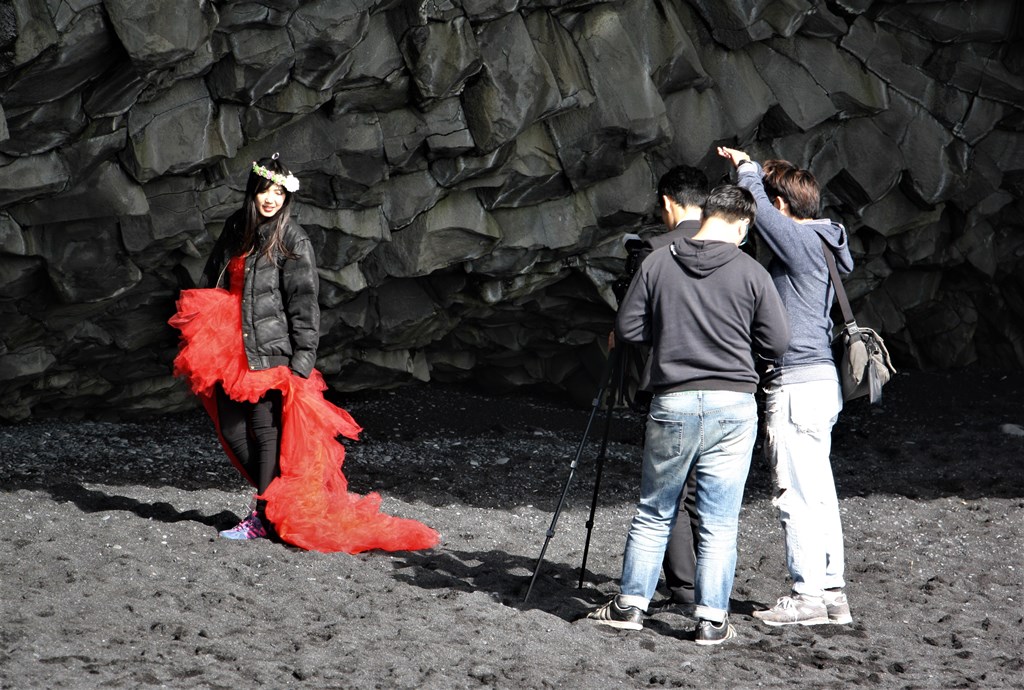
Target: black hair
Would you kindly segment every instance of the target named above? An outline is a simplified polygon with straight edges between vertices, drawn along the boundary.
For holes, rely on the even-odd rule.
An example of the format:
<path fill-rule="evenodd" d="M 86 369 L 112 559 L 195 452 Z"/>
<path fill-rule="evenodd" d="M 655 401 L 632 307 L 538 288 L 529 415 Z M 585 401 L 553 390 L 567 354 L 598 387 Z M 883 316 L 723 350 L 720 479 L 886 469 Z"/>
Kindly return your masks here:
<path fill-rule="evenodd" d="M 680 165 L 669 169 L 658 181 L 657 190 L 659 205 L 662 197 L 667 197 L 681 206 L 703 206 L 708 193 L 709 185 L 705 172 L 690 166 Z"/>
<path fill-rule="evenodd" d="M 750 191 L 735 185 L 721 185 L 712 190 L 709 194 L 702 210 L 702 221 L 710 217 L 718 217 L 730 222 L 742 220 L 747 220 L 752 224 L 756 214 L 756 203 Z"/>
<path fill-rule="evenodd" d="M 260 214 L 256 196 L 276 183 L 272 180 L 258 174 L 250 167 L 242 210 L 244 216 L 236 238 L 235 254 L 260 251 L 270 262 L 277 263 L 279 257 L 293 258 L 293 254 L 283 244 L 283 232 L 290 218 L 293 193 L 285 189 L 285 199 L 280 208 L 273 218 L 267 219 Z M 290 172 L 276 156 L 261 158 L 256 164 L 274 173 L 288 176 Z M 261 242 L 259 227 L 265 223 L 273 224 L 267 233 L 265 241 Z"/>

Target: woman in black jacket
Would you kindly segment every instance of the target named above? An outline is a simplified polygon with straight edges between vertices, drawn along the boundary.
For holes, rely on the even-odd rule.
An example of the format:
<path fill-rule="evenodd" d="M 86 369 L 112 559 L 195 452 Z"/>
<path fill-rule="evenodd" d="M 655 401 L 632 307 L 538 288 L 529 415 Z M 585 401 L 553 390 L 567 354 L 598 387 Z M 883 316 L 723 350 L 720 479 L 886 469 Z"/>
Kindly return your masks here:
<path fill-rule="evenodd" d="M 438 542 L 437 533 L 420 523 L 379 513 L 380 496 L 349 494 L 341 468 L 345 448 L 335 439 L 340 435 L 355 439 L 361 429 L 348 413 L 322 398 L 326 385 L 314 367 L 319 336 L 318 278 L 312 244 L 303 229 L 290 218 L 291 203 L 300 181 L 274 156 L 252 163 L 242 208 L 229 217 L 201 277 L 199 289 L 183 290 L 171 325 L 182 331 L 182 345 L 175 363 L 175 374 L 186 377 L 214 421 L 222 444 L 236 467 L 257 490 L 255 509 L 234 527 L 219 533 L 227 539 L 249 540 L 275 533 L 283 540 L 310 550 L 355 552 L 375 548 L 397 550 L 428 548 Z"/>
<path fill-rule="evenodd" d="M 227 270 L 235 258 L 237 271 L 243 271 L 241 286 L 242 338 L 249 370 L 264 370 L 276 366 L 288 366 L 291 371 L 307 379 L 313 368 L 319 336 L 318 280 L 310 241 L 302 229 L 290 219 L 292 195 L 299 187 L 297 179 L 278 162 L 276 153 L 271 159 L 257 162 L 249 174 L 243 207 L 229 218 L 204 270 L 199 286 L 229 289 L 237 274 Z M 268 390 L 256 400 L 233 400 L 219 383 L 214 391 L 221 438 L 261 497 L 279 472 L 282 397 L 279 390 Z M 255 509 L 234 528 L 220 532 L 222 537 L 239 541 L 267 536 L 266 499 L 257 498 Z"/>

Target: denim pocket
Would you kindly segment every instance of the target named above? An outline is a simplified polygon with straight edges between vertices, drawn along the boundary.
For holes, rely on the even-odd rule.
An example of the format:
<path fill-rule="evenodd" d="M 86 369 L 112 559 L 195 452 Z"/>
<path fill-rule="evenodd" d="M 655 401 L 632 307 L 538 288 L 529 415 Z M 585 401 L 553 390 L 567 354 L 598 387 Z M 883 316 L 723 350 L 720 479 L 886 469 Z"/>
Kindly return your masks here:
<path fill-rule="evenodd" d="M 670 458 L 680 455 L 682 448 L 682 424 L 678 420 L 666 418 L 659 418 L 652 412 L 649 417 L 647 424 L 645 444 L 645 452 L 660 458 Z"/>

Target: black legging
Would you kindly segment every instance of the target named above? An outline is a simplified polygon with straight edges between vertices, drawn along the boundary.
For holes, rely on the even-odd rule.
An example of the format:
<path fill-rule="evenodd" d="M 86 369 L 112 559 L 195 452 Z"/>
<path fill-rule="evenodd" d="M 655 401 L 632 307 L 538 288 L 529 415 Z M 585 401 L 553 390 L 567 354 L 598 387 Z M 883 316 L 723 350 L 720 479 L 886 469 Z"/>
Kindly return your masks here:
<path fill-rule="evenodd" d="M 270 390 L 256 403 L 233 401 L 218 385 L 217 394 L 217 406 L 221 434 L 235 456 L 255 483 L 258 493 L 262 494 L 279 472 L 279 448 L 281 432 L 281 412 L 282 400 L 281 391 Z"/>
<path fill-rule="evenodd" d="M 681 495 L 677 519 L 666 548 L 663 564 L 666 585 L 677 603 L 695 603 L 696 559 L 696 552 L 698 544 L 699 522 L 696 511 L 696 470 L 692 469 Z"/>

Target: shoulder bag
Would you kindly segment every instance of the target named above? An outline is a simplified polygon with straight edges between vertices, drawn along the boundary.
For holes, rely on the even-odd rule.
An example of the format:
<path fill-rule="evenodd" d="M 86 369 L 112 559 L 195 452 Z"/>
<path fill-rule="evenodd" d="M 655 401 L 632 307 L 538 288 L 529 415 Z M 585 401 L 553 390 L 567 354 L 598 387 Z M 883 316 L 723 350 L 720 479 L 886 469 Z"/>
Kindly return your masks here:
<path fill-rule="evenodd" d="M 860 326 L 856 322 L 840 277 L 833 253 L 822 238 L 822 248 L 843 317 L 844 323 L 838 334 L 833 338 L 832 347 L 842 389 L 843 398 L 846 402 L 867 395 L 871 404 L 881 401 L 882 388 L 896 372 L 882 338 L 872 329 Z"/>

